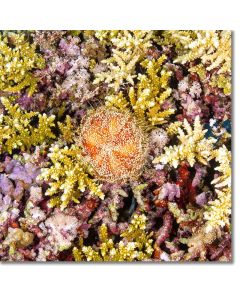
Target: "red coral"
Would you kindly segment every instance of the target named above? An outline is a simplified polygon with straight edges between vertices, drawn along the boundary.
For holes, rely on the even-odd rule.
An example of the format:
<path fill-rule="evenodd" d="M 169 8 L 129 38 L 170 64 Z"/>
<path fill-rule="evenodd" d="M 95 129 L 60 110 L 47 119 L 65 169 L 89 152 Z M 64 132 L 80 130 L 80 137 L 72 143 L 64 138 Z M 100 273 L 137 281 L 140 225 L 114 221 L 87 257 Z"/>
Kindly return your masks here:
<path fill-rule="evenodd" d="M 195 202 L 196 192 L 196 188 L 192 185 L 192 181 L 190 175 L 191 175 L 188 164 L 184 163 L 183 162 L 179 168 L 178 167 L 177 175 L 178 179 L 176 183 L 180 188 L 180 198 L 176 201 L 178 202 L 180 207 L 182 208 L 187 203 L 193 203 Z"/>

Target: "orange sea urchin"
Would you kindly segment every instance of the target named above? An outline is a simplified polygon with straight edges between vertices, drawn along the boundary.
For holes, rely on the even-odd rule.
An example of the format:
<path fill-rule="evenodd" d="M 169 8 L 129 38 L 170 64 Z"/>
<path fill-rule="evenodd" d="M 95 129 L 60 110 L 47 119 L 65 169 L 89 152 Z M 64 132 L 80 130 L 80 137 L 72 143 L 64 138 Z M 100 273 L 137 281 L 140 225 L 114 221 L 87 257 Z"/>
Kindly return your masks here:
<path fill-rule="evenodd" d="M 128 113 L 113 109 L 102 107 L 100 107 L 86 116 L 81 127 L 80 141 L 83 149 L 83 153 L 94 169 L 95 175 L 97 178 L 111 182 L 122 182 L 129 179 L 137 178 L 139 175 L 145 162 L 146 152 L 146 143 L 143 131 L 132 116 Z"/>

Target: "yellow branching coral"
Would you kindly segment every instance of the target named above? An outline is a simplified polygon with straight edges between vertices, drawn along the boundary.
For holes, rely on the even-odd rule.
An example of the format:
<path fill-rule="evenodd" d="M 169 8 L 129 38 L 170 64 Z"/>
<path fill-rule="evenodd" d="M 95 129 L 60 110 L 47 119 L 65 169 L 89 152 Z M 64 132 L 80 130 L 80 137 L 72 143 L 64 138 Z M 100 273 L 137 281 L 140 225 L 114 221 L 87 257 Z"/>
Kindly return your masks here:
<path fill-rule="evenodd" d="M 97 32 L 96 34 L 102 41 L 110 39 L 112 47 L 112 56 L 108 59 L 101 61 L 108 66 L 108 71 L 97 74 L 94 83 L 98 83 L 102 81 L 109 83 L 109 86 L 114 88 L 116 92 L 119 89 L 121 85 L 128 82 L 132 85 L 134 85 L 133 79 L 137 76 L 135 73 L 135 69 L 136 63 L 141 61 L 144 57 L 146 51 L 152 44 L 151 40 L 153 33 L 152 31 L 148 31 L 136 30 L 134 31 L 123 30 L 116 32 L 109 31 Z"/>
<path fill-rule="evenodd" d="M 198 58 L 200 58 L 203 64 L 210 64 L 206 69 L 209 71 L 215 68 L 220 67 L 218 74 L 232 71 L 231 70 L 231 31 L 196 31 L 197 38 L 192 41 L 186 48 L 188 53 L 182 55 L 174 61 L 177 62 L 185 63 L 188 61 L 192 61 Z"/>
<path fill-rule="evenodd" d="M 112 39 L 118 37 L 116 36 L 121 35 L 121 30 L 95 30 L 97 31 L 93 31 L 93 33 L 98 40 L 99 40 L 102 45 L 110 45 L 112 43 Z M 87 31 L 85 31 L 85 34 L 87 34 Z"/>
<path fill-rule="evenodd" d="M 204 217 L 207 222 L 207 230 L 211 230 L 213 227 L 220 226 L 222 227 L 226 225 L 229 226 L 230 224 L 229 216 L 231 215 L 231 152 L 224 146 L 223 146 L 216 150 L 215 150 L 213 155 L 219 164 L 220 165 L 214 169 L 222 174 L 211 182 L 211 183 L 215 185 L 215 189 L 217 197 L 217 199 L 213 201 L 210 201 L 206 207 L 206 212 L 204 213 Z"/>
<path fill-rule="evenodd" d="M 18 104 L 12 105 L 7 98 L 2 97 L 1 101 L 4 106 L 6 110 L 6 114 L 0 114 L 0 148 L 1 152 L 7 152 L 11 154 L 14 149 L 19 149 L 23 151 L 28 150 L 32 146 L 39 145 L 47 141 L 56 138 L 52 131 L 50 127 L 54 127 L 54 123 L 55 115 L 48 116 L 45 114 L 41 114 L 37 112 L 27 112 L 23 111 L 19 108 Z M 35 126 L 31 125 L 35 117 L 38 119 L 37 125 Z"/>
<path fill-rule="evenodd" d="M 152 125 L 161 124 L 166 122 L 166 118 L 170 115 L 174 113 L 174 109 L 167 109 L 165 110 L 161 107 L 165 100 L 169 98 L 171 94 L 172 90 L 169 86 L 169 80 L 171 76 L 171 72 L 164 66 L 164 61 L 166 60 L 166 56 L 162 55 L 159 59 L 145 60 L 140 64 L 144 67 L 147 73 L 143 74 L 138 74 L 137 80 L 138 80 L 137 84 L 129 89 L 128 98 L 129 99 L 125 98 L 121 92 L 117 95 L 111 95 L 106 97 L 106 106 L 114 106 L 121 109 L 124 109 L 128 107 L 132 108 L 136 116 L 141 120 L 146 120 Z"/>
<path fill-rule="evenodd" d="M 170 123 L 170 124 L 167 128 L 167 132 L 170 136 L 175 135 L 178 133 L 178 128 L 180 128 L 182 124 L 182 122 L 180 121 L 176 121 L 172 123 Z"/>
<path fill-rule="evenodd" d="M 162 39 L 159 40 L 159 44 L 162 45 L 168 46 L 170 45 L 174 45 L 177 51 L 178 56 L 179 54 L 182 55 L 184 50 L 185 52 L 187 48 L 190 43 L 197 38 L 197 31 L 187 30 L 163 30 L 161 36 L 162 34 Z"/>
<path fill-rule="evenodd" d="M 51 196 L 50 202 L 50 206 L 60 206 L 62 210 L 67 206 L 70 201 L 74 202 L 79 203 L 79 198 L 85 189 L 89 189 L 91 194 L 93 194 L 103 199 L 104 195 L 101 190 L 101 185 L 98 185 L 95 180 L 90 178 L 89 175 L 92 171 L 90 167 L 83 163 L 82 159 L 81 150 L 77 146 L 73 145 L 70 147 L 66 146 L 61 148 L 57 143 L 50 148 L 48 155 L 51 161 L 51 166 L 48 168 L 42 168 L 40 176 L 39 174 L 39 179 L 44 179 L 49 183 L 49 187 L 45 195 Z"/>
<path fill-rule="evenodd" d="M 45 61 L 40 55 L 36 53 L 36 46 L 33 44 L 29 44 L 26 40 L 23 34 L 8 33 L 5 37 L 0 34 L 0 90 L 7 92 L 16 93 L 28 87 L 28 94 L 31 95 L 35 91 L 37 83 L 37 79 L 33 75 L 32 70 L 36 68 L 40 69 L 44 67 Z"/>
<path fill-rule="evenodd" d="M 215 159 L 219 164 L 219 166 L 215 168 L 215 170 L 221 173 L 223 174 L 221 175 L 212 181 L 211 183 L 214 184 L 217 189 L 225 187 L 231 187 L 231 151 L 228 150 L 224 144 L 223 146 L 213 152 L 213 157 L 215 157 Z"/>
<path fill-rule="evenodd" d="M 71 120 L 71 117 L 68 115 L 66 118 L 65 122 L 61 123 L 62 122 L 58 122 L 58 126 L 61 132 L 62 139 L 67 143 L 69 143 L 73 142 L 74 132 L 74 127 Z"/>
<path fill-rule="evenodd" d="M 160 163 L 167 164 L 167 163 L 176 168 L 181 161 L 187 161 L 192 167 L 196 161 L 198 161 L 206 166 L 208 163 L 209 158 L 210 159 L 212 154 L 213 146 L 215 139 L 211 138 L 205 138 L 205 134 L 207 130 L 203 130 L 203 127 L 200 122 L 199 115 L 194 122 L 194 130 L 191 126 L 186 119 L 184 119 L 183 126 L 186 132 L 186 134 L 182 128 L 178 128 L 178 138 L 181 144 L 167 147 L 164 148 L 165 152 L 154 160 L 153 163 Z"/>
<path fill-rule="evenodd" d="M 229 74 L 229 76 L 225 74 L 221 74 L 217 75 L 214 74 L 211 78 L 211 86 L 216 87 L 223 89 L 223 93 L 226 95 L 230 95 L 231 93 L 231 79 Z"/>
<path fill-rule="evenodd" d="M 74 248 L 73 251 L 74 257 L 76 261 L 80 261 L 84 260 L 91 261 L 141 261 L 146 260 L 150 258 L 153 252 L 151 234 L 146 233 L 146 215 L 139 215 L 135 214 L 133 217 L 129 226 L 121 235 L 121 239 L 120 242 L 116 243 L 108 236 L 107 227 L 104 223 L 100 226 L 99 233 L 100 245 L 96 247 L 84 246 L 82 239 L 80 242 L 80 248 Z"/>
<path fill-rule="evenodd" d="M 166 44 L 170 42 L 176 45 L 177 57 L 174 62 L 178 62 L 182 63 L 191 62 L 197 59 L 201 59 L 199 63 L 189 69 L 189 71 L 198 73 L 202 79 L 206 79 L 206 70 L 209 71 L 216 70 L 211 79 L 211 84 L 223 89 L 224 93 L 228 96 L 231 92 L 231 31 L 222 31 L 218 30 L 212 31 L 207 31 L 199 30 L 197 31 L 166 31 L 164 34 L 164 39 L 163 43 Z"/>
<path fill-rule="evenodd" d="M 229 217 L 231 214 L 231 188 L 225 188 L 227 189 L 220 190 L 216 190 L 217 198 L 216 200 L 212 201 L 209 202 L 209 207 L 206 207 L 206 212 L 204 213 L 204 217 L 207 222 L 207 231 L 208 231 L 215 227 L 219 226 L 224 227 L 225 225 L 229 226 L 230 225 L 230 221 Z"/>

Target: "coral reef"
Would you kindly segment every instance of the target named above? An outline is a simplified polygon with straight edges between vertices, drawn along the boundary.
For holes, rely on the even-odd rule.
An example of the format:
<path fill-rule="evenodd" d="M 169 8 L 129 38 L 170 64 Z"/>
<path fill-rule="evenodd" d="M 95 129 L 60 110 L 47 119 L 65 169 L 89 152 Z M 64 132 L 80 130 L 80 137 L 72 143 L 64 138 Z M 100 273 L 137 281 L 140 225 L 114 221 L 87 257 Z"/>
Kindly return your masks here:
<path fill-rule="evenodd" d="M 224 30 L 101 30 L 20 31 L 0 31 L 0 261 L 145 261 L 158 262 L 211 261 L 228 262 L 232 260 L 231 247 L 232 228 L 231 223 L 231 32 Z"/>

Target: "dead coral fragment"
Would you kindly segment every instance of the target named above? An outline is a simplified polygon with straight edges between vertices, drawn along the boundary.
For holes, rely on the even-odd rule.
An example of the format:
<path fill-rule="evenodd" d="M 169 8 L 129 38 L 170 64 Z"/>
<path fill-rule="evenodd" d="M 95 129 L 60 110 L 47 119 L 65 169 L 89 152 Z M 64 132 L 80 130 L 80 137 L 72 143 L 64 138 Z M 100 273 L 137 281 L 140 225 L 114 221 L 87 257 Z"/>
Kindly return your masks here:
<path fill-rule="evenodd" d="M 40 69 L 43 68 L 45 63 L 43 58 L 35 52 L 36 44 L 29 44 L 25 39 L 24 35 L 20 34 L 10 33 L 4 38 L 0 33 L 0 90 L 13 93 L 19 92 L 24 88 L 28 87 L 28 94 L 31 95 L 36 90 L 37 82 L 37 78 L 33 77 L 32 70 L 36 68 Z"/>
<path fill-rule="evenodd" d="M 77 146 L 73 145 L 71 147 L 65 146 L 64 148 L 60 148 L 58 144 L 56 144 L 50 148 L 48 155 L 51 161 L 51 166 L 48 168 L 43 168 L 39 179 L 43 179 L 47 181 L 50 186 L 47 191 L 46 195 L 52 196 L 49 203 L 51 207 L 60 206 L 62 210 L 67 206 L 70 201 L 77 203 L 79 203 L 79 198 L 85 189 L 89 189 L 91 194 L 97 195 L 102 199 L 105 197 L 101 190 L 101 185 L 98 185 L 94 179 L 89 178 L 89 173 L 92 171 L 90 167 L 83 163 L 81 152 Z"/>
<path fill-rule="evenodd" d="M 212 157 L 213 145 L 216 139 L 210 138 L 205 138 L 205 134 L 207 130 L 203 130 L 203 127 L 200 122 L 199 116 L 195 118 L 194 126 L 194 130 L 190 125 L 186 119 L 184 119 L 183 126 L 186 132 L 186 134 L 181 127 L 178 128 L 178 136 L 177 136 L 181 144 L 177 145 L 171 146 L 164 148 L 165 153 L 154 159 L 153 163 L 158 163 L 160 162 L 164 164 L 169 164 L 175 168 L 178 166 L 181 161 L 187 161 L 192 167 L 196 161 L 198 161 L 206 166 L 208 164 L 208 160 Z"/>
<path fill-rule="evenodd" d="M 135 178 L 139 175 L 144 164 L 146 151 L 145 148 L 145 139 L 142 129 L 137 124 L 130 114 L 112 109 L 109 109 L 102 107 L 89 114 L 84 121 L 80 131 L 80 142 L 84 152 L 83 154 L 93 167 L 95 173 L 98 178 L 111 182 L 122 181 Z"/>
<path fill-rule="evenodd" d="M 80 261 L 84 260 L 91 261 L 139 261 L 146 260 L 150 258 L 153 252 L 151 234 L 147 234 L 145 230 L 146 228 L 146 215 L 134 215 L 129 226 L 121 235 L 122 239 L 119 243 L 115 244 L 113 240 L 108 236 L 107 227 L 104 223 L 100 226 L 99 233 L 100 244 L 98 247 L 84 246 L 82 239 L 80 242 L 80 249 L 75 247 L 73 250 L 74 257 L 76 261 Z"/>

